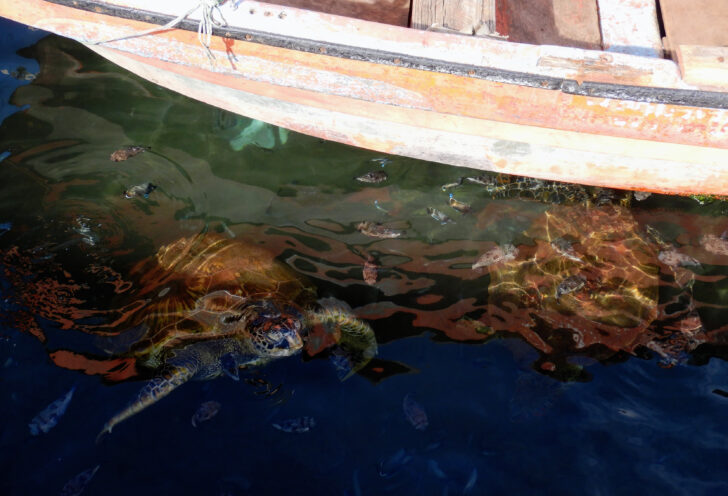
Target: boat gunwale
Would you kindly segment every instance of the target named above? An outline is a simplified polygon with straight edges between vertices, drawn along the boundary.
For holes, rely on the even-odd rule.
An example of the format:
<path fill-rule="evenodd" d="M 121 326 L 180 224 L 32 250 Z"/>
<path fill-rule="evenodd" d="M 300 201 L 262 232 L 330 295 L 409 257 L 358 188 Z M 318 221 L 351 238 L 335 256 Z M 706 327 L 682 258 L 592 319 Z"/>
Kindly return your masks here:
<path fill-rule="evenodd" d="M 557 91 L 572 95 L 615 99 L 647 103 L 718 109 L 728 109 L 728 93 L 710 90 L 656 87 L 570 79 L 452 61 L 447 61 L 364 47 L 349 46 L 331 42 L 297 37 L 275 32 L 255 30 L 228 25 L 223 27 L 213 27 L 212 35 L 256 44 L 345 59 L 453 75 L 499 83 Z M 44 0 L 50 3 L 88 12 L 163 26 L 174 20 L 175 16 L 112 4 L 99 0 Z M 197 32 L 199 24 L 197 20 L 183 19 L 173 29 Z"/>

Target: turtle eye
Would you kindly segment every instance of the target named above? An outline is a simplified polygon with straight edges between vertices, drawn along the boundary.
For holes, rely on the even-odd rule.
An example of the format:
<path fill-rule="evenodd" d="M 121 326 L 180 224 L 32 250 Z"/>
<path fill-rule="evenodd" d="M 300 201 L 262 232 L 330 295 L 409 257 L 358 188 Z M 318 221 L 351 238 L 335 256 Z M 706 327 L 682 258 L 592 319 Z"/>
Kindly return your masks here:
<path fill-rule="evenodd" d="M 221 318 L 222 323 L 225 324 L 229 324 L 240 321 L 242 318 L 242 314 L 237 314 L 235 315 L 226 315 Z"/>

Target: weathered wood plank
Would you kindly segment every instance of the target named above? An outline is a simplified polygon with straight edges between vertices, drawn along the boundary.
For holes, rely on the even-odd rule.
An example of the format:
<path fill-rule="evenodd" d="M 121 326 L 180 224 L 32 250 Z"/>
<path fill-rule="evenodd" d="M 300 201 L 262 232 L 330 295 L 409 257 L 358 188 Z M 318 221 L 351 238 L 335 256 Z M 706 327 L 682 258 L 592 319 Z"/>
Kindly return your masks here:
<path fill-rule="evenodd" d="M 473 34 L 478 31 L 489 33 L 495 32 L 495 0 L 413 0 L 412 5 L 411 27 L 418 29 L 427 29 L 435 26 L 467 34 Z"/>
<path fill-rule="evenodd" d="M 498 5 L 498 31 L 503 34 L 507 34 L 510 41 L 540 45 L 554 45 L 593 49 L 601 49 L 601 38 L 596 0 L 499 0 Z"/>
<path fill-rule="evenodd" d="M 705 88 L 726 91 L 728 90 L 728 47 L 724 47 L 688 45 L 680 45 L 677 49 L 677 55 L 679 63 L 685 82 Z"/>
<path fill-rule="evenodd" d="M 666 34 L 666 48 L 672 58 L 678 61 L 684 82 L 708 89 L 726 89 L 725 53 L 721 50 L 713 52 L 709 47 L 724 47 L 728 45 L 728 0 L 693 0 L 689 2 L 681 0 L 660 0 L 660 7 Z"/>
<path fill-rule="evenodd" d="M 321 12 L 394 25 L 407 26 L 409 18 L 410 0 L 265 0 L 269 3 Z"/>
<path fill-rule="evenodd" d="M 675 48 L 681 45 L 723 46 L 728 45 L 728 0 L 660 0 L 660 7 L 667 38 L 670 46 Z"/>
<path fill-rule="evenodd" d="M 606 51 L 653 57 L 662 57 L 662 42 L 657 17 L 657 9 L 654 0 L 598 0 L 599 16 L 603 47 Z"/>

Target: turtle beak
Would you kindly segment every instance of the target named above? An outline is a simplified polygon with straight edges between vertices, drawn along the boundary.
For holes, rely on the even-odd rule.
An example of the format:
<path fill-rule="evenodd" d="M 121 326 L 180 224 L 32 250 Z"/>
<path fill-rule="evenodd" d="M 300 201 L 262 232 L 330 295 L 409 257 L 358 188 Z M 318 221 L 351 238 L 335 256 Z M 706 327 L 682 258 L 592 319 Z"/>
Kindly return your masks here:
<path fill-rule="evenodd" d="M 300 321 L 289 321 L 286 325 L 268 336 L 269 341 L 272 345 L 269 349 L 272 356 L 281 357 L 289 356 L 298 353 L 303 347 L 303 340 L 300 331 Z"/>

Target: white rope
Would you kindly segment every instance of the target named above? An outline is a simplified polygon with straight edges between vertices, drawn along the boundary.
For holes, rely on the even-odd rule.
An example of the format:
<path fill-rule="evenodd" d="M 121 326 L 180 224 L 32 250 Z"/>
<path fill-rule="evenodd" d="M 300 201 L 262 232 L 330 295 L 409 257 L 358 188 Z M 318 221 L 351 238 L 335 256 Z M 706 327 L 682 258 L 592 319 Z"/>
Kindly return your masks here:
<path fill-rule="evenodd" d="M 214 56 L 209 47 L 211 43 L 212 32 L 214 27 L 225 27 L 227 24 L 219 8 L 219 6 L 226 0 L 200 0 L 200 6 L 202 6 L 202 18 L 198 26 L 198 39 L 205 49 L 210 61 L 214 60 Z M 215 19 L 215 12 L 219 15 L 220 19 Z"/>
<path fill-rule="evenodd" d="M 96 45 L 129 39 L 148 35 L 175 28 L 180 23 L 199 8 L 202 7 L 202 14 L 201 19 L 198 25 L 198 38 L 211 62 L 214 60 L 214 55 L 210 49 L 211 39 L 213 28 L 226 26 L 227 24 L 219 8 L 227 0 L 199 0 L 199 3 L 190 10 L 164 25 L 130 35 L 123 36 L 90 43 Z M 215 12 L 220 17 L 216 20 Z"/>

